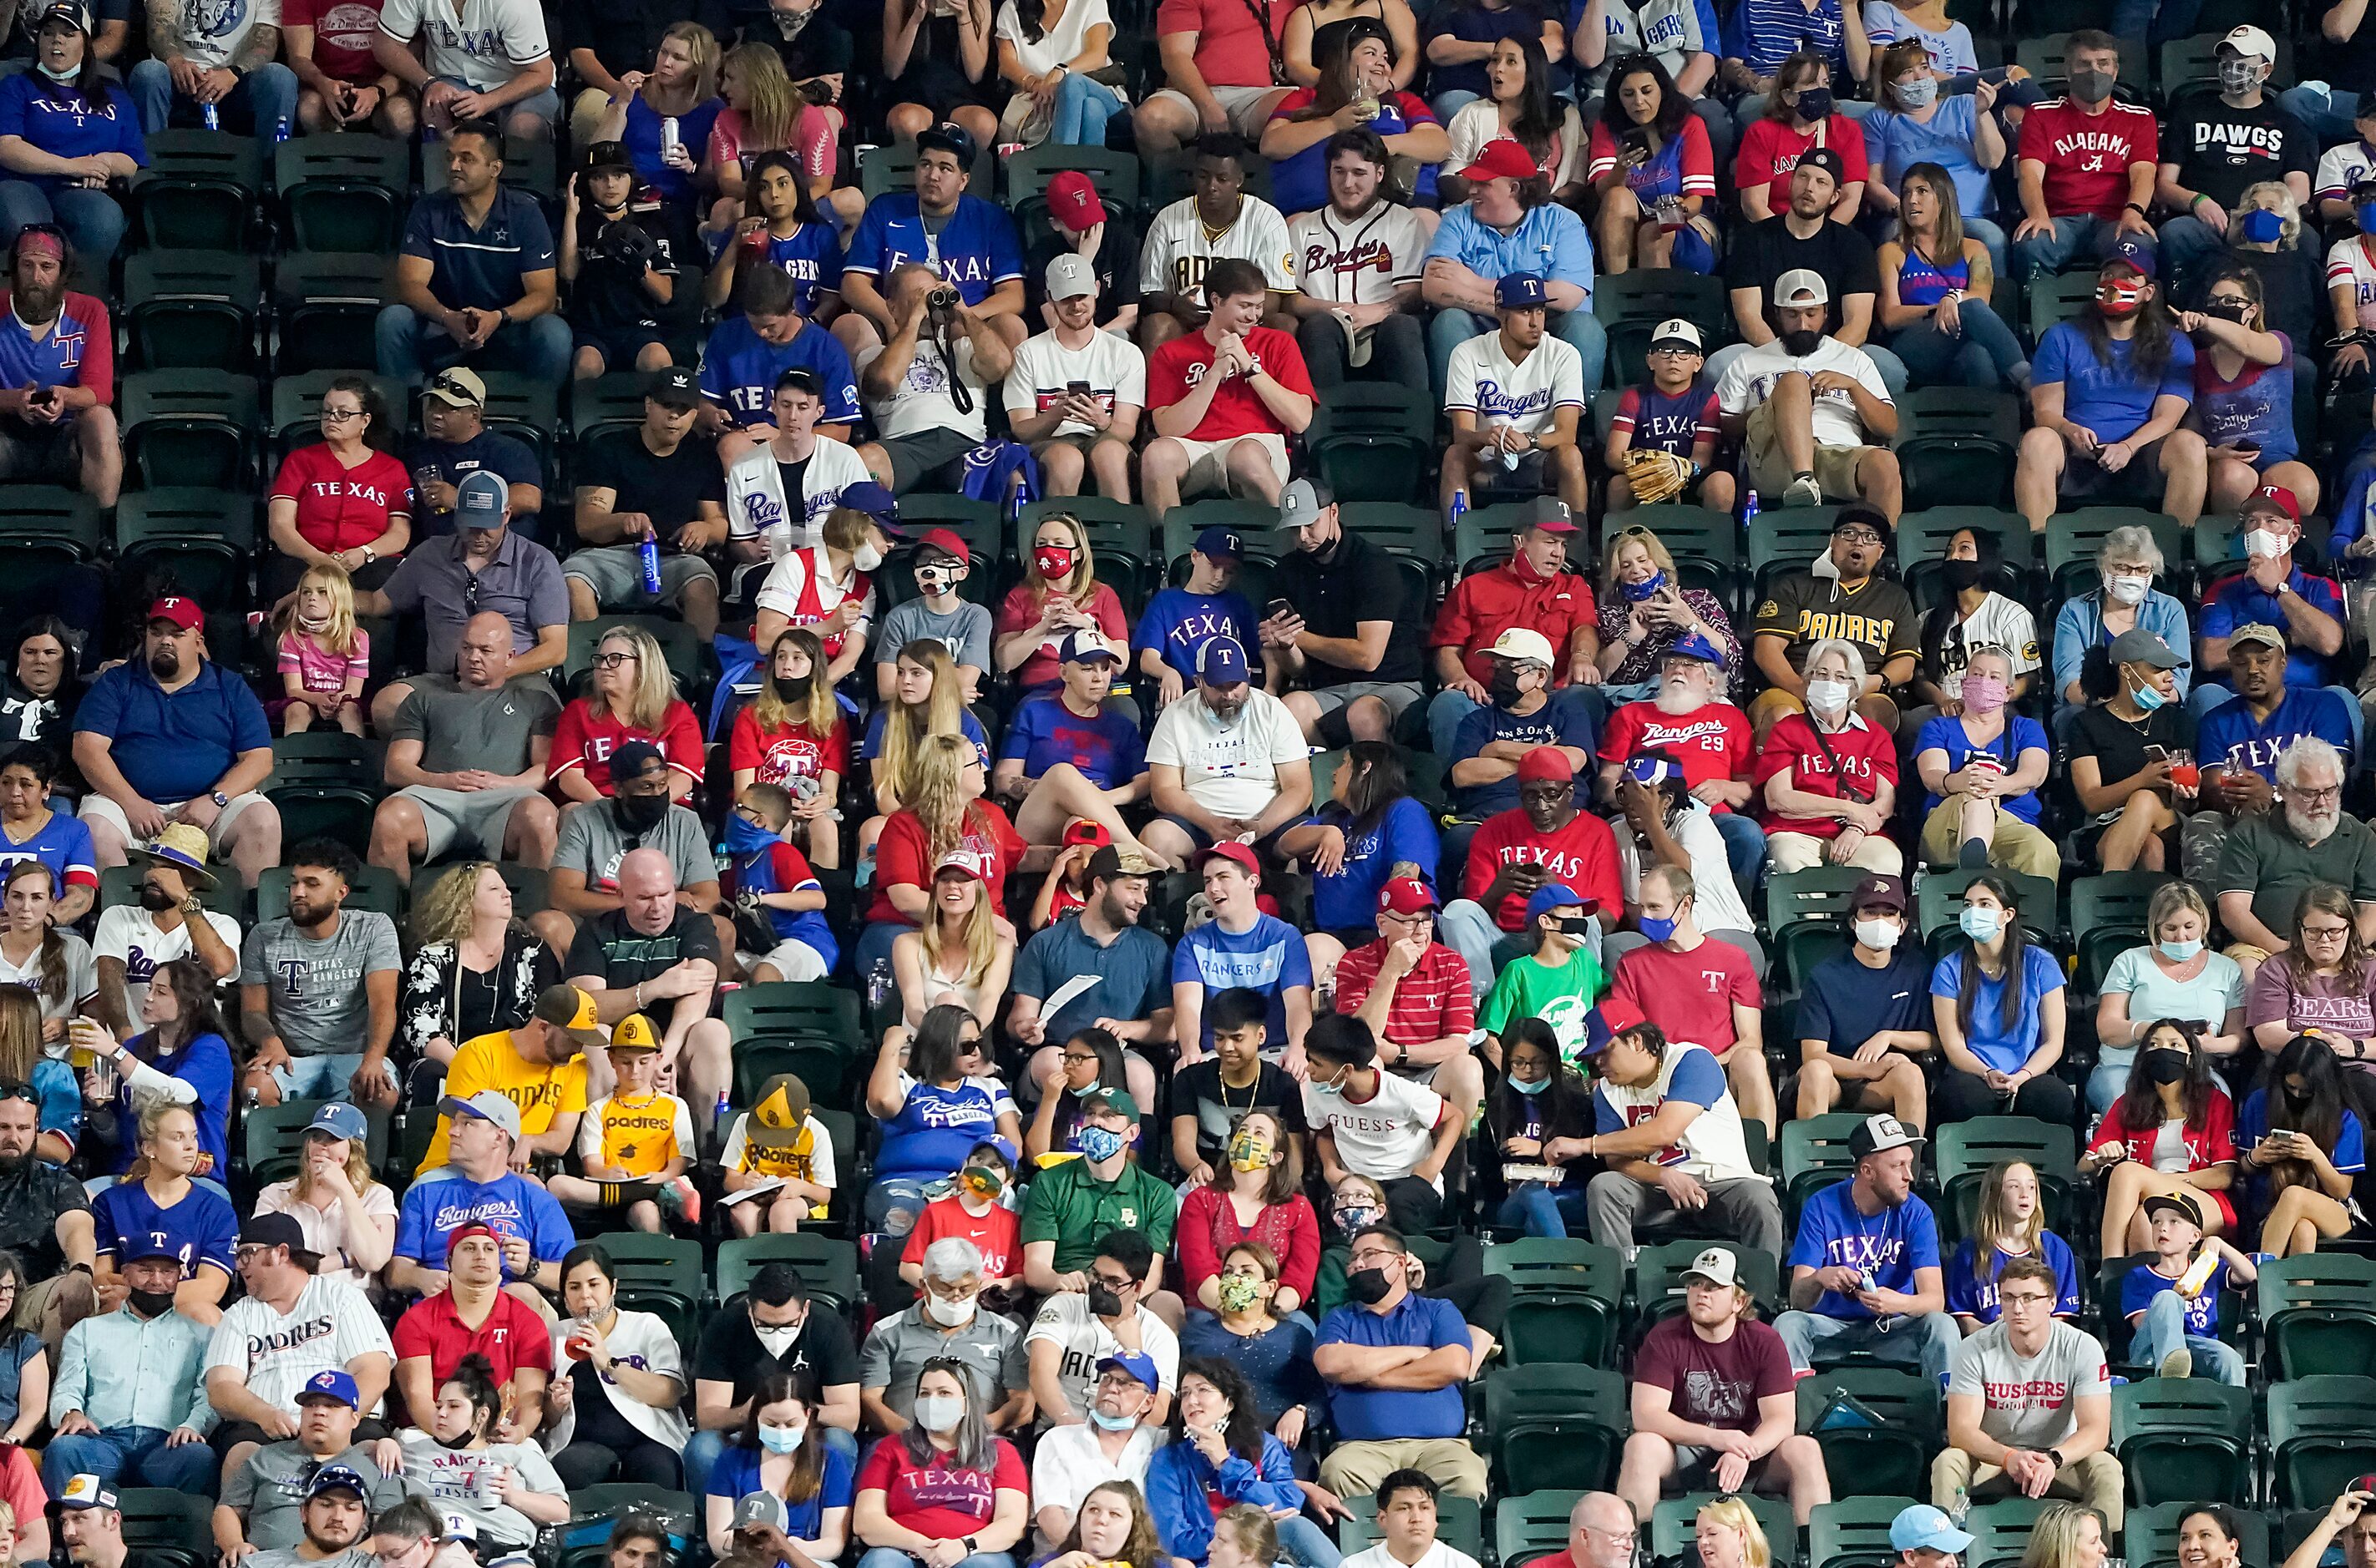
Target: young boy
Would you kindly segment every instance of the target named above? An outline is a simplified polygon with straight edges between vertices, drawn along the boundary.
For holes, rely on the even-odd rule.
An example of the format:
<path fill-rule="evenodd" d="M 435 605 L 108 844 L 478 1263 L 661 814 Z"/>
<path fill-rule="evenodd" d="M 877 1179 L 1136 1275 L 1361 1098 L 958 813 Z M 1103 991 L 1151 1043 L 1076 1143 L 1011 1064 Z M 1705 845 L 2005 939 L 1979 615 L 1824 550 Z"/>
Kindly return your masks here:
<path fill-rule="evenodd" d="M 554 1175 L 545 1184 L 553 1197 L 573 1209 L 596 1213 L 613 1220 L 623 1208 L 629 1228 L 652 1234 L 664 1231 L 663 1214 L 698 1224 L 702 1200 L 685 1171 L 696 1145 L 690 1111 L 683 1100 L 658 1088 L 660 1040 L 650 1018 L 633 1013 L 614 1026 L 607 1053 L 617 1082 L 612 1093 L 595 1103 L 579 1123 L 577 1149 L 582 1176 Z"/>
<path fill-rule="evenodd" d="M 1668 500 L 1691 502 L 1729 513 L 1736 501 L 1736 481 L 1730 472 L 1711 469 L 1720 429 L 1713 385 L 1702 378 L 1703 345 L 1697 327 L 1679 317 L 1658 325 L 1645 354 L 1649 383 L 1623 391 L 1604 450 L 1611 477 L 1607 487 L 1607 510 L 1623 511 L 1642 503 L 1627 472 L 1629 452 L 1660 452 L 1692 464 L 1693 477 Z"/>
<path fill-rule="evenodd" d="M 1251 647 L 1258 625 L 1252 603 L 1233 588 L 1243 556 L 1242 540 L 1233 529 L 1214 525 L 1200 531 L 1191 546 L 1189 579 L 1183 588 L 1162 588 L 1147 602 L 1134 637 L 1138 670 L 1155 683 L 1158 707 L 1176 700 L 1196 678 L 1197 654 L 1207 639 L 1227 636 Z"/>
<path fill-rule="evenodd" d="M 985 1294 L 995 1292 L 996 1310 L 1003 1310 L 1012 1295 L 1021 1292 L 1023 1263 L 1014 1180 L 1019 1154 L 1014 1143 L 995 1133 L 978 1141 L 967 1155 L 951 1192 L 927 1205 L 905 1241 L 898 1273 L 911 1287 L 921 1287 L 924 1253 L 935 1241 L 955 1236 L 972 1241 L 981 1254 Z"/>
<path fill-rule="evenodd" d="M 1496 1067 L 1502 1066 L 1501 1037 L 1513 1019 L 1538 1016 L 1554 1028 L 1563 1058 L 1574 1063 L 1586 1042 L 1586 1016 L 1599 997 L 1610 990 L 1610 980 L 1586 944 L 1593 903 L 1563 884 L 1552 884 L 1538 889 L 1528 900 L 1526 913 L 1538 943 L 1535 953 L 1515 959 L 1502 968 L 1477 1020 L 1489 1037 L 1485 1051 Z"/>
<path fill-rule="evenodd" d="M 1276 1115 L 1291 1138 L 1307 1132 L 1298 1084 L 1275 1062 L 1264 1060 L 1269 1002 L 1263 993 L 1243 987 L 1220 991 L 1206 1006 L 1215 1054 L 1180 1070 L 1173 1082 L 1171 1132 L 1174 1159 L 1186 1174 L 1184 1189 L 1206 1183 L 1218 1169 L 1239 1121 L 1256 1109 Z"/>
<path fill-rule="evenodd" d="M 1376 1517 L 1381 1538 L 1377 1545 L 1344 1559 L 1342 1568 L 1479 1568 L 1474 1559 L 1438 1539 L 1438 1483 L 1424 1471 L 1407 1467 L 1388 1474 L 1376 1490 Z"/>
<path fill-rule="evenodd" d="M 825 1220 L 837 1182 L 835 1154 L 829 1133 L 811 1112 L 810 1094 L 802 1079 L 792 1074 L 778 1074 L 766 1081 L 756 1104 L 737 1120 L 720 1156 L 727 1208 L 736 1234 L 748 1237 L 765 1230 L 780 1233 L 795 1232 L 802 1219 Z M 769 1183 L 781 1183 L 739 1202 L 734 1195 Z"/>
<path fill-rule="evenodd" d="M 2159 1194 L 2144 1201 L 2156 1258 L 2152 1264 L 2135 1265 L 2122 1281 L 2121 1310 L 2134 1335 L 2129 1360 L 2155 1368 L 2161 1378 L 2182 1378 L 2192 1375 L 2198 1362 L 2209 1361 L 2212 1375 L 2231 1386 L 2245 1386 L 2245 1366 L 2240 1353 L 2218 1338 L 2219 1295 L 2229 1280 L 2249 1287 L 2258 1276 L 2250 1259 L 2218 1237 L 2204 1238 L 2197 1212 L 2186 1199 Z M 2190 1294 L 2180 1290 L 2181 1279 L 2197 1260 L 2198 1246 L 2216 1258 L 2199 1288 Z"/>
<path fill-rule="evenodd" d="M 921 596 L 894 606 L 885 616 L 875 636 L 877 700 L 886 704 L 893 701 L 897 651 L 913 640 L 927 639 L 944 642 L 958 665 L 967 704 L 974 703 L 992 660 L 992 617 L 989 608 L 962 598 L 958 588 L 969 575 L 970 556 L 967 542 L 947 528 L 934 528 L 921 535 L 913 557 L 913 575 Z"/>
<path fill-rule="evenodd" d="M 757 983 L 823 980 L 838 960 L 838 944 L 824 913 L 826 894 L 803 854 L 780 836 L 794 809 L 791 796 L 781 785 L 754 781 L 741 791 L 727 824 L 725 845 L 732 866 L 731 896 L 736 910 L 738 938 L 766 941 L 765 953 L 737 951 L 736 959 L 743 972 Z"/>

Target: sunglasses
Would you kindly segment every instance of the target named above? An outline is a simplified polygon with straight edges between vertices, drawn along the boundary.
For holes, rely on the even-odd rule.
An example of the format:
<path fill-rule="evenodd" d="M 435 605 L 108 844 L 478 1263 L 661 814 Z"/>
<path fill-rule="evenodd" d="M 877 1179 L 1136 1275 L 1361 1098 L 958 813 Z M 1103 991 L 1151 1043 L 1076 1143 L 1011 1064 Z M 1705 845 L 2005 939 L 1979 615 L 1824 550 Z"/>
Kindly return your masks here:
<path fill-rule="evenodd" d="M 447 394 L 463 398 L 472 407 L 480 406 L 480 397 L 475 391 L 448 373 L 441 373 L 429 381 L 429 391 Z"/>

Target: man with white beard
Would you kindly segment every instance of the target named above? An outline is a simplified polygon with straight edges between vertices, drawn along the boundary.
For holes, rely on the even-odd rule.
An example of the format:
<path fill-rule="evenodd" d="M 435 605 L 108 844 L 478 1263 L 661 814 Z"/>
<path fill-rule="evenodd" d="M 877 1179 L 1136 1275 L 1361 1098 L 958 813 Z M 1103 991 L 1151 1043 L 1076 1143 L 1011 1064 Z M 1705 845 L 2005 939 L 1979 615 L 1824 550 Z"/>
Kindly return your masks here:
<path fill-rule="evenodd" d="M 1680 764 L 1687 793 L 1711 812 L 1735 877 L 1752 882 L 1766 852 L 1764 832 L 1746 812 L 1753 795 L 1750 778 L 1754 755 L 1748 716 L 1728 700 L 1724 648 L 1695 633 L 1679 639 L 1660 663 L 1660 684 L 1653 697 L 1622 706 L 1610 717 L 1598 754 L 1597 796 L 1604 807 L 1619 806 L 1619 777 L 1631 762 L 1650 753 L 1665 754 Z"/>
<path fill-rule="evenodd" d="M 2313 736 L 2297 739 L 2278 758 L 2275 772 L 2281 809 L 2244 817 L 2231 828 L 2219 863 L 2217 909 L 2221 922 L 2235 941 L 2228 952 L 2251 978 L 2263 959 L 2289 946 L 2301 892 L 2313 884 L 2333 883 L 2349 890 L 2361 941 L 2376 940 L 2376 832 L 2341 809 L 2340 796 L 2346 774 L 2340 753 L 2330 742 Z"/>

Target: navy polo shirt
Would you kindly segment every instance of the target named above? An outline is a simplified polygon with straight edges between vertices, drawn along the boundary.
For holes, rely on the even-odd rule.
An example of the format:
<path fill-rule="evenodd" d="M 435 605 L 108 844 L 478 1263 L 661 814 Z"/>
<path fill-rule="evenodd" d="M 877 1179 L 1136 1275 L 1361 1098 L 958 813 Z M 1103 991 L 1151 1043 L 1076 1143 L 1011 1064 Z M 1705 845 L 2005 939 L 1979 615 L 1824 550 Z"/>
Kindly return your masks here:
<path fill-rule="evenodd" d="M 98 734 L 112 741 L 111 759 L 133 789 L 153 802 L 179 803 L 208 793 L 242 752 L 269 748 L 273 737 L 262 707 L 244 682 L 210 661 L 202 662 L 196 677 L 177 691 L 165 692 L 142 660 L 134 659 L 105 672 L 91 683 L 76 714 L 76 731 Z"/>
<path fill-rule="evenodd" d="M 462 443 L 423 439 L 413 446 L 407 464 L 418 490 L 432 480 L 457 485 L 465 475 L 483 469 L 498 474 L 510 485 L 527 485 L 541 490 L 545 482 L 540 461 L 529 445 L 510 435 L 484 428 L 473 438 Z M 456 527 L 453 512 L 434 510 L 418 495 L 414 521 L 416 540 L 451 534 Z M 537 519 L 532 516 L 514 518 L 514 529 L 528 525 L 530 532 Z"/>
<path fill-rule="evenodd" d="M 412 207 L 402 243 L 402 255 L 432 260 L 434 267 L 430 291 L 449 309 L 499 309 L 518 301 L 524 294 L 523 276 L 529 272 L 555 270 L 557 264 L 553 239 L 541 207 L 531 196 L 500 185 L 483 226 L 471 229 L 456 196 L 441 192 L 424 196 Z"/>
<path fill-rule="evenodd" d="M 1391 1390 L 1343 1384 L 1330 1384 L 1330 1408 L 1340 1437 L 1349 1441 L 1458 1438 L 1466 1431 L 1466 1408 L 1461 1385 L 1456 1381 L 1434 1391 Z M 1432 1350 L 1452 1345 L 1469 1346 L 1467 1324 L 1450 1302 L 1410 1293 L 1393 1310 L 1381 1313 L 1357 1304 L 1339 1306 L 1324 1320 L 1314 1348 L 1341 1343 L 1370 1347 L 1418 1347 Z"/>
<path fill-rule="evenodd" d="M 2257 623 L 2285 630 L 2288 624 L 2279 597 L 2263 590 L 2248 574 L 2223 580 L 2204 607 L 2198 631 L 2205 638 L 2227 638 L 2238 626 Z M 2347 627 L 2339 587 L 2332 578 L 2311 576 L 2297 566 L 2291 570 L 2287 586 L 2313 607 Z M 2285 679 L 2288 688 L 2317 687 L 2330 683 L 2329 661 L 2307 647 L 2290 647 Z"/>

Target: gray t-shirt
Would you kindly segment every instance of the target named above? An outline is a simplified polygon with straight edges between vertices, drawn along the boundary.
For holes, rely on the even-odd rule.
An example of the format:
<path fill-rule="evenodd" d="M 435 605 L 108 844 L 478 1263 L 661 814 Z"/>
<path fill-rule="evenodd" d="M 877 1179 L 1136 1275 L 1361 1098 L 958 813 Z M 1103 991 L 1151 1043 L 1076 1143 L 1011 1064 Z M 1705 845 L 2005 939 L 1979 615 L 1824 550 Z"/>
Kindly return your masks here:
<path fill-rule="evenodd" d="M 935 1357 L 952 1357 L 967 1364 L 984 1408 L 994 1408 L 1004 1400 L 1004 1391 L 1028 1387 L 1028 1373 L 1021 1331 L 1010 1319 L 978 1307 L 972 1322 L 952 1335 L 923 1320 L 920 1307 L 913 1307 L 877 1322 L 860 1350 L 860 1387 L 883 1389 L 885 1405 L 905 1419 L 911 1410 L 916 1380 L 926 1361 Z"/>
<path fill-rule="evenodd" d="M 561 708 L 559 699 L 541 672 L 492 691 L 465 689 L 454 675 L 425 675 L 412 678 L 410 695 L 398 709 L 390 739 L 422 742 L 421 768 L 433 774 L 481 769 L 512 777 L 528 771 L 533 739 L 552 734 Z"/>
<path fill-rule="evenodd" d="M 398 973 L 402 966 L 397 929 L 386 915 L 344 909 L 329 939 L 318 942 L 306 937 L 287 916 L 259 923 L 243 945 L 241 984 L 267 986 L 267 1014 L 291 1057 L 362 1052 L 365 1049 L 368 1016 L 365 976 L 379 972 Z"/>
<path fill-rule="evenodd" d="M 385 1476 L 374 1461 L 372 1445 L 358 1443 L 331 1460 L 316 1461 L 293 1440 L 283 1440 L 256 1449 L 223 1486 L 222 1504 L 244 1515 L 247 1541 L 266 1553 L 292 1548 L 303 1538 L 302 1510 L 304 1490 L 316 1471 L 325 1464 L 347 1466 L 374 1486 L 367 1503 L 374 1514 L 401 1501 L 405 1493 L 400 1479 Z"/>
<path fill-rule="evenodd" d="M 532 1491 L 564 1495 L 566 1491 L 541 1448 L 533 1443 L 494 1443 L 482 1449 L 448 1449 L 426 1433 L 409 1428 L 398 1437 L 405 1455 L 405 1487 L 412 1496 L 425 1498 L 443 1512 L 460 1515 L 475 1527 L 479 1545 L 526 1546 L 535 1542 L 539 1526 L 515 1507 L 492 1500 L 494 1473 L 508 1468 L 513 1481 Z"/>
<path fill-rule="evenodd" d="M 660 824 L 639 837 L 631 838 L 617 822 L 615 802 L 608 799 L 582 806 L 567 814 L 562 825 L 552 867 L 582 871 L 588 891 L 615 893 L 619 862 L 632 848 L 647 847 L 659 849 L 670 857 L 680 889 L 718 879 L 717 865 L 698 815 L 689 808 L 674 804 Z"/>
<path fill-rule="evenodd" d="M 874 639 L 878 665 L 895 663 L 899 649 L 912 640 L 932 639 L 944 642 L 957 663 L 988 671 L 992 667 L 992 618 L 989 608 L 962 599 L 953 614 L 935 614 L 921 598 L 902 601 L 885 615 Z"/>
<path fill-rule="evenodd" d="M 243 1568 L 375 1568 L 376 1559 L 369 1550 L 367 1545 L 350 1548 L 327 1558 L 310 1560 L 300 1556 L 294 1549 L 257 1551 L 245 1560 Z"/>
<path fill-rule="evenodd" d="M 2036 1358 L 2022 1359 L 2012 1348 L 2007 1324 L 2001 1320 L 1962 1342 L 1954 1359 L 1947 1394 L 1983 1398 L 1982 1430 L 1993 1440 L 2015 1448 L 2040 1452 L 2068 1439 L 2077 1428 L 2075 1398 L 2109 1396 L 2105 1354 L 2097 1340 L 2066 1323 L 2055 1322 L 2045 1347 Z"/>

